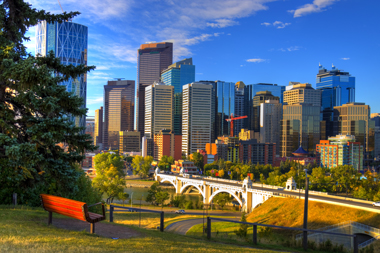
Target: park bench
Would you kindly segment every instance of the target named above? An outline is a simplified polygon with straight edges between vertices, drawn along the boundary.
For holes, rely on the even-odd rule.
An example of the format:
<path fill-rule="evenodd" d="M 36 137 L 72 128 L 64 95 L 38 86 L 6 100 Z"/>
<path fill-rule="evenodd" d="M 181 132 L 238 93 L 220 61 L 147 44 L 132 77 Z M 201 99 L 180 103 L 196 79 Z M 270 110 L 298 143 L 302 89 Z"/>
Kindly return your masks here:
<path fill-rule="evenodd" d="M 48 225 L 52 224 L 52 212 L 53 212 L 73 218 L 80 220 L 89 222 L 91 224 L 90 231 L 91 233 L 95 233 L 95 223 L 100 221 L 105 220 L 105 211 L 104 204 L 100 202 L 89 206 L 84 202 L 69 199 L 51 195 L 45 194 L 40 194 L 42 205 L 45 210 L 49 212 Z M 98 214 L 89 212 L 88 208 L 99 204 L 102 204 L 102 209 L 103 215 Z"/>

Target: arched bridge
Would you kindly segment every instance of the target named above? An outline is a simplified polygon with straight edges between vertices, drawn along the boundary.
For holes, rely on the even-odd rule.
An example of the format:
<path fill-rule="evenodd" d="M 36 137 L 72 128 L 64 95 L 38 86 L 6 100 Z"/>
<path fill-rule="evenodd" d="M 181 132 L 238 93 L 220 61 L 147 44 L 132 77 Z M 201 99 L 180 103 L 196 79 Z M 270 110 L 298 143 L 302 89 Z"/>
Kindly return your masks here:
<path fill-rule="evenodd" d="M 188 178 L 179 176 L 163 174 L 156 172 L 155 176 L 155 180 L 161 183 L 167 182 L 172 184 L 176 189 L 176 193 L 181 194 L 185 192 L 189 192 L 195 188 L 201 194 L 203 198 L 203 202 L 205 205 L 210 204 L 215 196 L 219 193 L 227 193 L 231 195 L 239 204 L 242 208 L 241 210 L 246 212 L 250 212 L 258 205 L 262 203 L 268 199 L 273 196 L 273 192 L 263 190 L 253 189 L 251 180 L 247 177 L 243 182 L 243 183 L 239 185 L 229 183 L 227 182 L 231 180 L 220 180 L 215 181 L 211 180 L 206 180 L 201 177 L 196 177 Z"/>

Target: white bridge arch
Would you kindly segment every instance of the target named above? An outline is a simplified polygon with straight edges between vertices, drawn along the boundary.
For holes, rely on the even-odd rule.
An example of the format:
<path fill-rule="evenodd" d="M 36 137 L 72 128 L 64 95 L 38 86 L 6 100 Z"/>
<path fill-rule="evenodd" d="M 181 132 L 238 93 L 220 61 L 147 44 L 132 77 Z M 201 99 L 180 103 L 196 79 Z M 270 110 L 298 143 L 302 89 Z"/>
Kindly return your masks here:
<path fill-rule="evenodd" d="M 273 196 L 273 192 L 252 189 L 252 183 L 248 177 L 242 182 L 237 182 L 237 181 L 212 178 L 204 178 L 199 176 L 187 177 L 163 174 L 156 170 L 155 176 L 155 180 L 161 183 L 168 182 L 174 186 L 177 194 L 182 194 L 189 187 L 188 193 L 194 186 L 203 197 L 203 203 L 206 205 L 210 204 L 216 195 L 223 192 L 227 193 L 234 197 L 239 203 L 242 211 L 251 212 L 258 204 L 262 203 Z"/>
<path fill-rule="evenodd" d="M 214 192 L 213 193 L 210 197 L 209 199 L 209 203 L 212 203 L 213 198 L 218 194 L 221 193 L 229 193 L 231 195 L 239 202 L 240 206 L 243 206 L 243 201 L 245 200 L 241 200 L 235 193 L 228 190 L 222 189 L 220 189 Z"/>
<path fill-rule="evenodd" d="M 181 188 L 179 193 L 182 194 L 186 188 L 191 187 L 196 187 L 194 188 L 198 189 L 199 193 L 201 194 L 204 199 L 205 197 L 205 196 L 204 192 L 202 188 L 202 186 L 198 186 L 197 184 L 187 183 L 189 184 L 184 184 Z"/>

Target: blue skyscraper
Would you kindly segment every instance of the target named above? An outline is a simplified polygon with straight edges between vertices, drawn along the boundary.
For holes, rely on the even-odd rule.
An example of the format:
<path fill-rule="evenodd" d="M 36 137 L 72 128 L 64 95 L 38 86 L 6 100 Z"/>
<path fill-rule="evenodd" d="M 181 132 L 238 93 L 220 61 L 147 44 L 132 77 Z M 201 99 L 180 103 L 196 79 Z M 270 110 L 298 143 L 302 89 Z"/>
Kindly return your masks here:
<path fill-rule="evenodd" d="M 191 83 L 195 81 L 195 66 L 192 62 L 192 58 L 189 58 L 182 60 L 173 64 L 169 66 L 166 70 L 162 71 L 161 77 L 161 81 L 167 85 L 174 86 L 174 93 L 177 93 L 182 92 L 182 87 L 183 85 Z"/>
<path fill-rule="evenodd" d="M 53 51 L 56 57 L 60 59 L 62 64 L 67 65 L 71 64 L 77 66 L 82 64 L 87 65 L 88 30 L 89 29 L 85 26 L 71 22 L 67 22 L 57 23 L 59 22 L 49 23 L 45 21 L 40 21 L 37 26 L 36 33 L 36 46 L 35 55 L 46 56 L 48 52 Z M 60 84 L 66 86 L 68 92 L 72 92 L 76 95 L 83 98 L 84 102 L 83 108 L 86 108 L 86 100 L 87 78 L 86 73 L 74 79 L 72 78 Z M 86 123 L 86 118 L 85 116 L 81 118 L 77 117 L 72 117 L 73 122 L 78 126 L 84 127 Z"/>
<path fill-rule="evenodd" d="M 182 60 L 171 65 L 161 73 L 161 81 L 167 85 L 174 86 L 174 130 L 175 134 L 182 134 L 182 87 L 187 84 L 195 82 L 195 66 L 192 62 L 192 58 L 189 58 Z"/>
<path fill-rule="evenodd" d="M 332 70 L 327 70 L 321 65 L 319 65 L 319 71 L 317 75 L 316 82 L 316 89 L 322 90 L 321 109 L 321 120 L 326 121 L 326 137 L 334 136 L 332 123 L 333 121 L 333 111 L 335 106 L 341 106 L 348 103 L 355 102 L 355 77 L 350 76 L 349 72 L 343 72 L 340 70 L 336 69 L 334 65 L 332 66 Z"/>

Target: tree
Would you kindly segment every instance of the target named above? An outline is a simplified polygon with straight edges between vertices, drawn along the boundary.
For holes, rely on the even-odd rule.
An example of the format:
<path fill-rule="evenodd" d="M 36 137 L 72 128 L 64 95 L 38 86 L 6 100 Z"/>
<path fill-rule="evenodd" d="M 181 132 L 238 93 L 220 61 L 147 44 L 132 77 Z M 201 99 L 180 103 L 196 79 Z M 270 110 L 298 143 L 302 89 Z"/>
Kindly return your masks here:
<path fill-rule="evenodd" d="M 204 172 L 203 170 L 204 164 L 204 159 L 203 155 L 199 154 L 201 153 L 195 152 L 192 154 L 192 158 L 191 161 L 193 161 L 195 166 L 196 166 L 201 170 Z"/>
<path fill-rule="evenodd" d="M 162 191 L 162 188 L 158 186 L 160 185 L 159 182 L 156 182 L 149 188 L 147 197 L 146 198 L 146 202 L 149 202 L 153 204 L 151 205 L 156 205 L 157 203 L 156 199 L 156 195 L 157 193 Z"/>
<path fill-rule="evenodd" d="M 162 155 L 160 162 L 159 160 L 158 166 L 161 170 L 165 170 L 170 169 L 170 167 L 173 163 L 174 165 L 174 158 L 171 156 L 167 157 L 169 156 L 164 155 L 163 157 Z"/>
<path fill-rule="evenodd" d="M 163 210 L 163 205 L 169 198 L 170 197 L 168 192 L 166 191 L 160 191 L 155 194 L 156 202 L 159 206 L 161 203 L 161 207 Z"/>
<path fill-rule="evenodd" d="M 247 237 L 248 225 L 246 224 L 241 223 L 239 229 L 234 231 L 237 236 L 241 238 L 245 238 Z M 243 211 L 242 216 L 240 221 L 243 222 L 247 222 L 245 215 L 245 211 L 244 213 Z"/>
<path fill-rule="evenodd" d="M 232 199 L 228 193 L 221 193 L 217 194 L 214 198 L 214 200 L 222 209 L 223 211 L 224 206 L 232 201 Z"/>
<path fill-rule="evenodd" d="M 153 161 L 153 157 L 149 156 L 148 156 L 144 158 L 141 156 L 135 156 L 132 162 L 132 166 L 135 170 L 133 172 L 134 175 L 139 174 L 141 178 L 145 178 L 146 177 L 149 175 L 149 171 L 151 168 L 151 164 Z"/>
<path fill-rule="evenodd" d="M 35 206 L 40 206 L 39 193 L 47 193 L 72 198 L 83 201 L 85 196 L 81 195 L 79 183 L 83 174 L 74 167 L 83 160 L 83 152 L 95 150 L 90 140 L 89 135 L 83 134 L 84 128 L 75 126 L 68 116 L 81 117 L 86 115 L 87 108 L 83 108 L 83 99 L 66 90 L 66 87 L 59 84 L 72 78 L 76 78 L 96 67 L 64 65 L 50 52 L 44 57 L 36 57 L 26 52 L 26 48 L 23 43 L 30 40 L 25 34 L 29 28 L 44 20 L 50 23 L 67 21 L 80 13 L 73 12 L 56 15 L 51 14 L 42 10 L 36 10 L 22 0 L 3 0 L 0 6 L 1 17 L 0 22 L 1 31 L 0 36 L 0 186 L 0 204 L 11 204 L 12 193 L 17 193 L 19 203 Z"/>
<path fill-rule="evenodd" d="M 125 177 L 115 166 L 111 164 L 108 169 L 99 174 L 97 172 L 97 176 L 93 179 L 93 184 L 95 188 L 99 189 L 102 194 L 106 194 L 107 196 L 107 203 L 111 203 L 114 197 L 118 197 L 119 193 L 124 191 L 125 183 Z"/>
<path fill-rule="evenodd" d="M 122 201 L 124 207 L 124 204 L 125 200 L 129 198 L 129 194 L 125 192 L 119 192 L 117 198 Z"/>

